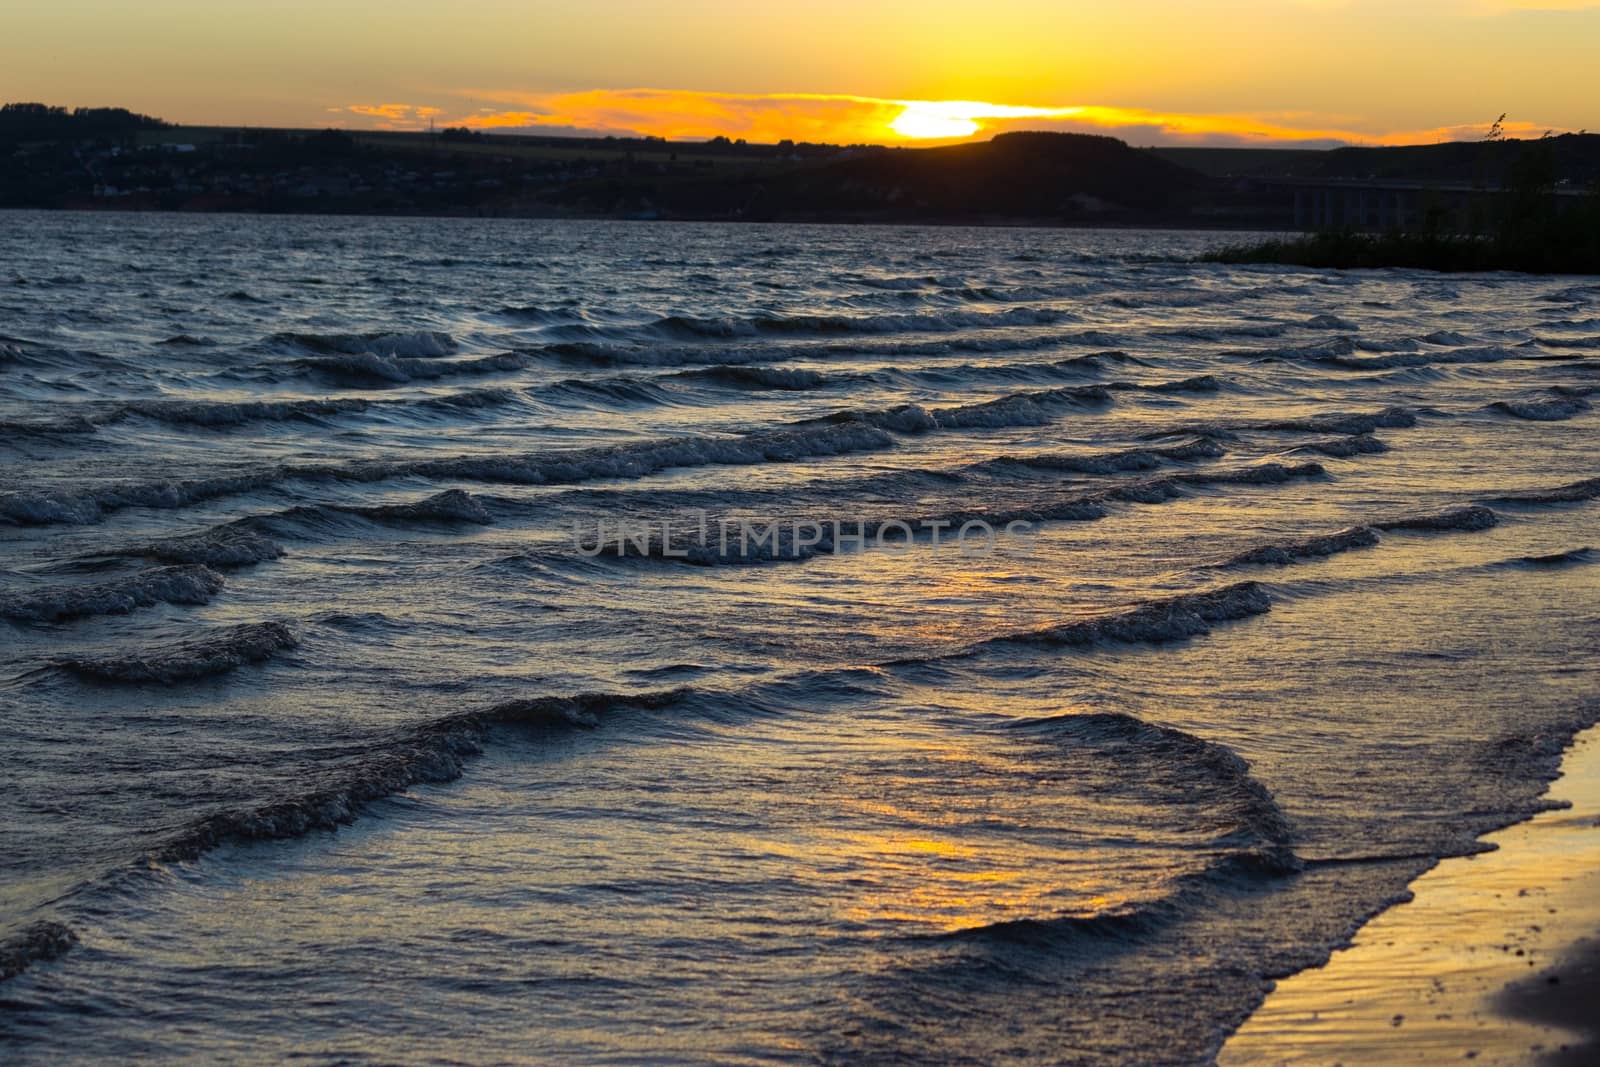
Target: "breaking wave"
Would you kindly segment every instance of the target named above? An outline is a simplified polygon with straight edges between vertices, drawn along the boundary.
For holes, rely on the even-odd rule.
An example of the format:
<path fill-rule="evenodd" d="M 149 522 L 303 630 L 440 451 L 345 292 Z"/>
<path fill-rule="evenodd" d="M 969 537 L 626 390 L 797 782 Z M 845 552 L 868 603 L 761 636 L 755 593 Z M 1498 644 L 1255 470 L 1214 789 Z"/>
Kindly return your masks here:
<path fill-rule="evenodd" d="M 497 726 L 594 729 L 609 710 L 663 710 L 690 697 L 687 689 L 632 694 L 587 693 L 571 697 L 547 697 L 510 701 L 485 708 L 459 712 L 397 733 L 305 791 L 246 808 L 216 813 L 194 822 L 162 843 L 152 857 L 163 862 L 189 860 L 224 843 L 297 837 L 316 830 L 329 830 L 351 822 L 369 803 L 421 783 L 449 781 L 461 776 L 466 758 L 479 753 L 485 732 Z"/>
<path fill-rule="evenodd" d="M 174 564 L 202 564 L 212 568 L 245 566 L 280 558 L 283 554 L 282 546 L 257 532 L 234 525 L 215 528 L 192 535 L 181 535 L 152 542 L 130 553 Z"/>
<path fill-rule="evenodd" d="M 416 359 L 444 357 L 455 353 L 459 346 L 448 333 L 437 331 L 389 332 L 379 331 L 367 333 L 282 333 L 274 335 L 272 342 L 290 345 L 310 352 L 329 354 L 369 354 L 382 357 L 399 357 Z"/>
<path fill-rule="evenodd" d="M 79 655 L 56 660 L 56 665 L 71 672 L 103 681 L 133 683 L 153 682 L 170 683 L 227 673 L 243 665 L 264 662 L 278 652 L 296 647 L 299 638 L 285 625 L 277 621 L 237 625 L 197 638 L 105 655 Z"/>
<path fill-rule="evenodd" d="M 27 592 L 0 594 L 0 617 L 27 622 L 52 622 L 94 615 L 126 614 L 136 609 L 162 603 L 197 605 L 209 602 L 224 586 L 224 578 L 203 564 L 150 570 L 94 584 L 34 590 Z"/>
<path fill-rule="evenodd" d="M 1381 531 L 1477 531 L 1492 528 L 1498 524 L 1499 518 L 1493 510 L 1486 506 L 1472 505 L 1435 512 L 1402 516 L 1373 523 L 1374 528 Z"/>
<path fill-rule="evenodd" d="M 1591 405 L 1579 396 L 1559 396 L 1550 399 L 1530 401 L 1497 401 L 1490 405 L 1491 409 L 1522 419 L 1532 421 L 1560 421 L 1568 419 L 1591 409 Z"/>
<path fill-rule="evenodd" d="M 1575 482 L 1549 489 L 1539 489 L 1510 492 L 1487 500 L 1489 504 L 1535 504 L 1581 502 L 1600 498 L 1600 477 Z"/>
<path fill-rule="evenodd" d="M 1256 582 L 1244 582 L 1205 592 L 1184 594 L 1148 601 L 1096 617 L 994 639 L 989 642 L 1023 643 L 1073 647 L 1104 643 L 1159 643 L 1185 639 L 1210 633 L 1216 624 L 1267 613 L 1271 607 L 1271 599 L 1262 585 Z"/>
<path fill-rule="evenodd" d="M 1353 527 L 1336 533 L 1289 541 L 1268 543 L 1236 554 L 1218 565 L 1223 568 L 1256 565 L 1286 566 L 1303 560 L 1330 556 L 1354 549 L 1377 545 L 1379 538 L 1375 530 L 1369 527 Z"/>
<path fill-rule="evenodd" d="M 0 942 L 0 983 L 21 973 L 33 964 L 58 958 L 68 952 L 78 941 L 77 935 L 67 925 L 51 920 L 41 920 L 33 923 Z"/>

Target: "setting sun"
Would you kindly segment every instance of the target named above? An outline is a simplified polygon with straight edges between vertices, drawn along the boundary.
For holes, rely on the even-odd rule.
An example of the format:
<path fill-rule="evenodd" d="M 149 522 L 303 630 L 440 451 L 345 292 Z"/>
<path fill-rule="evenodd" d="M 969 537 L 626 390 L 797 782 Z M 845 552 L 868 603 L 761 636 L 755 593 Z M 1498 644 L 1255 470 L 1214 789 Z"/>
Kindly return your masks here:
<path fill-rule="evenodd" d="M 979 124 L 969 118 L 952 116 L 935 110 L 929 105 L 911 104 L 890 124 L 889 129 L 900 136 L 917 139 L 965 138 L 980 131 Z"/>

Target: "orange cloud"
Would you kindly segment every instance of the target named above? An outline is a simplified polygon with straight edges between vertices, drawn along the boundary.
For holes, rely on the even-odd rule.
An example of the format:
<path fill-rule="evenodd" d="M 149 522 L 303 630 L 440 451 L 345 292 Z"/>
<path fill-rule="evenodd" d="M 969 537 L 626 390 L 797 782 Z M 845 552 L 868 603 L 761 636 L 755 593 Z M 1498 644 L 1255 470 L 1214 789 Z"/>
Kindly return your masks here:
<path fill-rule="evenodd" d="M 342 109 L 347 112 L 378 120 L 375 124 L 379 129 L 418 129 L 429 120 L 444 114 L 444 109 L 436 107 L 389 103 L 376 105 L 349 105 Z"/>
<path fill-rule="evenodd" d="M 673 90 L 638 89 L 634 90 L 598 90 L 560 94 L 533 94 L 496 90 L 475 90 L 466 95 L 516 106 L 505 111 L 469 116 L 462 123 L 475 128 L 494 128 L 514 125 L 574 127 L 609 133 L 660 136 L 672 140 L 704 140 L 718 135 L 770 143 L 782 140 L 844 142 L 885 140 L 889 122 L 904 108 L 898 102 L 858 96 L 821 94 L 731 94 Z"/>
<path fill-rule="evenodd" d="M 688 141 L 724 136 L 764 143 L 786 140 L 840 143 L 953 143 L 1021 129 L 1107 134 L 1138 145 L 1394 144 L 1476 139 L 1487 132 L 1487 124 L 1398 131 L 1364 130 L 1306 115 L 1199 114 L 1094 105 L 1034 106 L 967 101 L 906 100 L 838 94 L 740 94 L 652 89 L 600 90 L 539 95 L 511 90 L 469 90 L 460 95 L 503 104 L 440 123 L 486 130 L 524 130 L 627 136 L 645 135 Z M 382 120 L 387 128 L 415 128 L 441 109 L 389 104 L 348 107 L 349 112 Z M 1546 126 L 1518 121 L 1504 127 L 1508 136 L 1543 134 Z"/>

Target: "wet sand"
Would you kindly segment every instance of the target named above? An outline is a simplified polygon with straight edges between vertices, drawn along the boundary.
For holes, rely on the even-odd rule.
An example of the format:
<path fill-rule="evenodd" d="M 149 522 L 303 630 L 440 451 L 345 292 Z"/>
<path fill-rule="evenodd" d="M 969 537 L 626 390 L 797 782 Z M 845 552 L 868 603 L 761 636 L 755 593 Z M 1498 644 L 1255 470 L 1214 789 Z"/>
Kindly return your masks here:
<path fill-rule="evenodd" d="M 1567 754 L 1549 796 L 1572 804 L 1485 837 L 1496 851 L 1446 861 L 1413 882 L 1414 899 L 1377 917 L 1325 966 L 1284 980 L 1226 1045 L 1218 1060 L 1223 1065 L 1443 1063 L 1571 1065 L 1600 1062 L 1600 1019 L 1594 1012 L 1600 993 L 1600 728 L 1588 730 Z"/>

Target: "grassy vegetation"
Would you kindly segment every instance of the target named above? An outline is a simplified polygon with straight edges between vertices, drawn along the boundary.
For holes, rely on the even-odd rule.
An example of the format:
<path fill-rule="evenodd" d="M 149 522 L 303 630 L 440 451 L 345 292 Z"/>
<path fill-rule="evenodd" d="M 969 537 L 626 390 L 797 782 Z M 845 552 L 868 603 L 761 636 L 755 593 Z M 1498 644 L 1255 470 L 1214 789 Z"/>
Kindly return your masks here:
<path fill-rule="evenodd" d="M 1498 236 L 1483 236 L 1393 232 L 1381 234 L 1346 232 L 1327 232 L 1220 249 L 1201 258 L 1207 261 L 1237 264 L 1280 264 L 1333 269 L 1415 268 L 1447 272 L 1510 271 L 1537 273 L 1600 274 L 1600 227 L 1591 223 L 1588 227 L 1574 226 L 1516 235 L 1511 241 Z M 1597 214 L 1592 207 L 1587 212 L 1592 220 Z"/>

